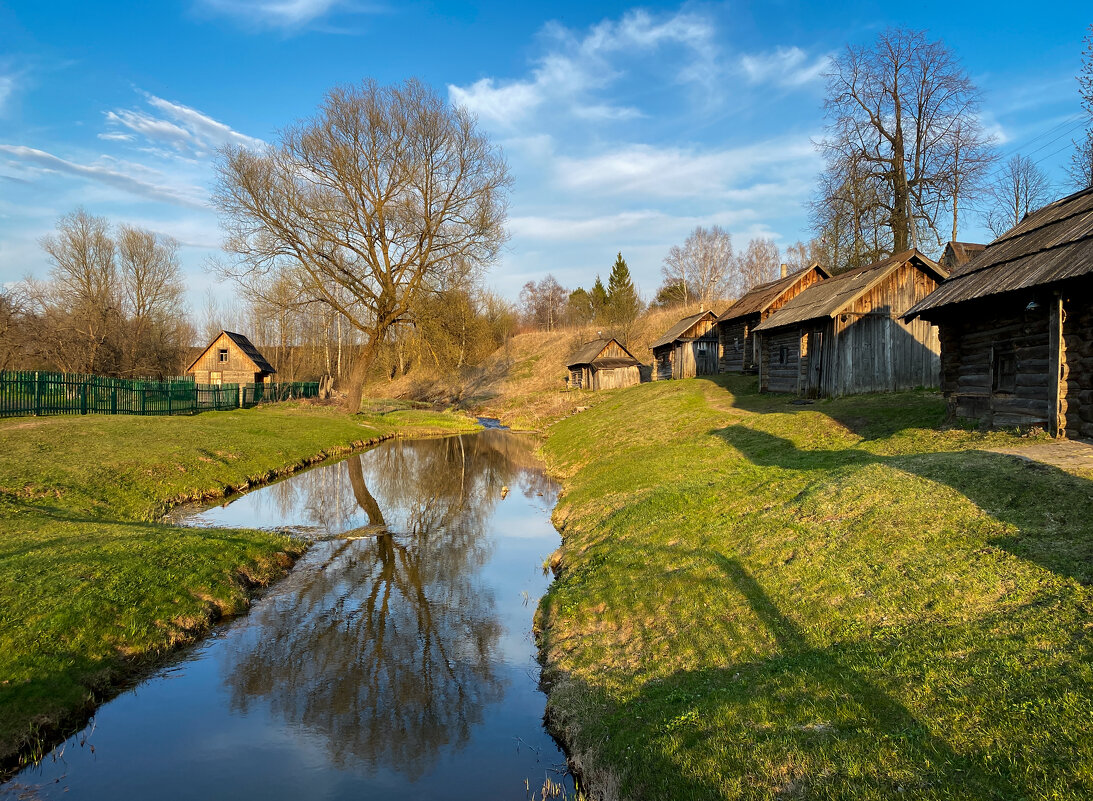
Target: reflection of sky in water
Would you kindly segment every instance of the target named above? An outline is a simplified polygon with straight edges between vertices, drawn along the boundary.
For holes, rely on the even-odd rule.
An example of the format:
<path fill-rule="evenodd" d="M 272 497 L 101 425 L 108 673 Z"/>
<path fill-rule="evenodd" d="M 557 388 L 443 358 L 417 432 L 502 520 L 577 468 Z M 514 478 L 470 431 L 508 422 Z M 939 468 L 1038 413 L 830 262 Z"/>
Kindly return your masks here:
<path fill-rule="evenodd" d="M 61 763 L 50 761 L 17 777 L 17 782 L 39 786 L 38 797 L 97 798 L 525 798 L 524 779 L 536 787 L 565 760 L 540 725 L 545 701 L 536 684 L 538 673 L 530 631 L 534 609 L 547 583 L 540 566 L 559 541 L 548 517 L 558 490 L 534 462 L 534 442 L 509 433 L 488 431 L 471 436 L 387 443 L 368 453 L 308 471 L 199 514 L 201 525 L 313 528 L 332 535 L 367 525 L 378 515 L 394 537 L 317 542 L 287 578 L 272 587 L 247 615 L 224 627 L 179 663 L 101 708 L 91 739 L 95 753 L 70 740 Z"/>

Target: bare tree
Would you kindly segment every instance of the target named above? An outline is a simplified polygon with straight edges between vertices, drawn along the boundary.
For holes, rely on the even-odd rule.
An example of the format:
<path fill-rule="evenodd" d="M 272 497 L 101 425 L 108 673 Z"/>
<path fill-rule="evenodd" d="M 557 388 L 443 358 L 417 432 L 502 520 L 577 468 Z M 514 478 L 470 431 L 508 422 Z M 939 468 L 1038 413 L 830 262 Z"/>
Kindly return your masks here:
<path fill-rule="evenodd" d="M 564 320 L 570 292 L 558 282 L 551 273 L 538 282 L 528 281 L 520 292 L 520 305 L 527 322 L 543 330 L 552 331 Z"/>
<path fill-rule="evenodd" d="M 981 197 L 985 189 L 990 170 L 997 159 L 993 146 L 993 138 L 986 136 L 978 124 L 969 124 L 964 120 L 957 120 L 945 138 L 945 147 L 941 152 L 942 162 L 950 164 L 947 170 L 952 214 L 952 224 L 951 241 L 957 241 L 958 237 L 961 203 L 966 207 L 970 199 Z"/>
<path fill-rule="evenodd" d="M 959 150 L 961 163 L 968 163 L 970 151 L 988 146 L 976 115 L 980 95 L 951 51 L 940 41 L 929 41 L 925 32 L 896 28 L 883 31 L 869 48 L 851 46 L 831 64 L 825 108 L 830 122 L 820 147 L 827 161 L 830 187 L 865 186 L 870 190 L 859 198 L 875 204 L 880 214 L 866 214 L 866 220 L 889 228 L 891 240 L 882 250 L 899 252 L 919 243 L 919 233 L 932 235 L 940 246 L 942 239 L 938 232 L 939 214 L 952 196 L 956 176 L 962 169 L 955 160 Z M 965 196 L 969 186 L 958 187 Z M 954 138 L 960 142 L 960 148 L 954 148 Z"/>
<path fill-rule="evenodd" d="M 741 292 L 745 292 L 757 285 L 772 280 L 777 277 L 780 263 L 779 249 L 772 238 L 753 238 L 746 249 L 736 260 L 737 273 L 740 284 Z"/>
<path fill-rule="evenodd" d="M 129 322 L 125 345 L 126 357 L 125 370 L 131 374 L 158 373 L 165 364 L 181 362 L 182 352 L 189 334 L 178 329 L 181 323 L 187 326 L 184 302 L 184 288 L 178 252 L 180 244 L 175 240 L 144 229 L 122 225 L 115 236 L 120 273 L 123 308 Z"/>
<path fill-rule="evenodd" d="M 1081 189 L 1093 187 L 1093 24 L 1091 24 L 1083 40 L 1084 48 L 1082 59 L 1082 67 L 1077 77 L 1082 107 L 1086 115 L 1086 126 L 1079 139 L 1074 142 L 1075 148 L 1068 170 L 1070 176 L 1077 188 Z"/>
<path fill-rule="evenodd" d="M 815 263 L 823 263 L 823 243 L 818 239 L 813 239 L 808 242 L 799 241 L 785 249 L 783 257 L 789 273 L 794 274 L 805 270 Z"/>
<path fill-rule="evenodd" d="M 986 218 L 987 224 L 996 236 L 1000 236 L 1021 222 L 1024 216 L 1049 202 L 1052 194 L 1052 189 L 1047 177 L 1032 160 L 1016 153 L 1002 165 L 990 186 L 990 203 Z"/>
<path fill-rule="evenodd" d="M 358 410 L 366 377 L 388 330 L 406 320 L 419 294 L 445 285 L 453 274 L 479 269 L 494 260 L 504 242 L 509 176 L 505 162 L 464 108 L 452 108 L 421 81 L 411 80 L 395 87 L 381 87 L 373 81 L 331 89 L 315 116 L 283 131 L 278 144 L 258 153 L 238 146 L 226 148 L 218 166 L 219 181 L 215 197 L 227 235 L 225 248 L 236 260 L 221 266 L 226 275 L 246 285 L 273 272 L 290 276 L 304 294 L 330 305 L 367 337 L 355 364 L 347 400 L 350 411 Z"/>
<path fill-rule="evenodd" d="M 715 225 L 708 229 L 698 226 L 690 233 L 682 246 L 673 246 L 665 257 L 661 271 L 665 280 L 665 286 L 676 286 L 684 291 L 683 304 L 696 300 L 708 305 L 724 297 L 730 288 L 733 254 L 731 235 L 719 226 Z"/>

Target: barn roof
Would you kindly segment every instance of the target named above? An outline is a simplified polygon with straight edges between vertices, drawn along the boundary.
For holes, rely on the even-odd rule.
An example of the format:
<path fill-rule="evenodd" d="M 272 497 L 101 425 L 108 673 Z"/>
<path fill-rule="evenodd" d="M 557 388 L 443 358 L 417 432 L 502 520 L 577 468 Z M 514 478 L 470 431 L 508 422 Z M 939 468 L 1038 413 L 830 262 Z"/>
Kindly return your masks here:
<path fill-rule="evenodd" d="M 276 371 L 272 366 L 244 334 L 222 330 L 207 347 L 203 349 L 188 367 L 187 372 L 203 357 L 222 335 L 228 336 L 253 363 L 260 371 L 276 375 Z"/>
<path fill-rule="evenodd" d="M 623 366 L 636 365 L 641 364 L 616 338 L 605 339 L 601 338 L 584 344 L 570 359 L 566 367 L 572 368 L 580 365 L 593 364 L 599 367 L 607 369 Z M 613 341 L 630 358 L 611 357 L 597 358 Z"/>
<path fill-rule="evenodd" d="M 952 269 L 963 265 L 980 253 L 985 249 L 986 245 L 981 243 L 974 243 L 951 241 L 946 245 L 944 254 L 942 258 L 941 263 Z"/>
<path fill-rule="evenodd" d="M 760 331 L 837 315 L 872 288 L 881 282 L 907 262 L 915 261 L 932 273 L 941 281 L 948 275 L 945 270 L 915 249 L 909 249 L 878 262 L 850 270 L 814 284 L 792 299 L 754 329 Z"/>
<path fill-rule="evenodd" d="M 658 339 L 652 343 L 651 348 L 655 349 L 672 343 L 682 337 L 683 333 L 706 316 L 712 316 L 715 321 L 718 317 L 712 310 L 706 310 L 684 318 L 671 327 L 667 332 Z"/>
<path fill-rule="evenodd" d="M 811 271 L 815 270 L 823 280 L 830 278 L 830 274 L 818 264 L 813 264 L 807 269 L 776 280 L 757 285 L 746 293 L 723 313 L 716 321 L 722 322 L 753 314 L 760 314 L 765 311 L 786 291 L 791 288 Z"/>
<path fill-rule="evenodd" d="M 1031 288 L 1093 273 L 1093 189 L 1087 189 L 1054 202 L 1026 216 L 1022 222 L 987 246 L 983 252 L 955 270 L 951 277 L 904 315 L 909 319 L 939 308 L 1008 292 Z"/>

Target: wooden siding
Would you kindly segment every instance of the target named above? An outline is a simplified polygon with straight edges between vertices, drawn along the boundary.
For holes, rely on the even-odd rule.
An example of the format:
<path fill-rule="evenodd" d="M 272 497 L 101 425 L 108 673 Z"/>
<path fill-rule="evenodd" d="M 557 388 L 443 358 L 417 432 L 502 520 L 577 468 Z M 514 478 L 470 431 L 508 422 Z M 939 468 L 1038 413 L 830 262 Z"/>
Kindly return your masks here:
<path fill-rule="evenodd" d="M 798 378 L 800 370 L 800 330 L 795 327 L 764 333 L 760 340 L 760 357 L 762 361 L 761 376 L 761 391 L 797 393 L 798 389 Z"/>
<path fill-rule="evenodd" d="M 760 320 L 760 314 L 756 314 L 738 318 L 718 324 L 717 328 L 718 332 L 719 350 L 718 371 L 722 373 L 731 372 L 741 372 L 755 368 L 754 338 L 750 331 Z"/>
<path fill-rule="evenodd" d="M 640 384 L 640 370 L 638 365 L 629 366 L 598 370 L 593 370 L 592 389 L 597 390 L 603 390 L 621 388 Z"/>
<path fill-rule="evenodd" d="M 214 374 L 219 373 L 218 381 L 223 384 L 234 383 L 256 383 L 269 382 L 272 378 L 256 368 L 254 363 L 227 334 L 222 333 L 205 351 L 189 371 L 197 384 L 211 384 L 218 383 Z M 219 362 L 219 353 L 222 349 L 227 350 L 227 362 Z"/>

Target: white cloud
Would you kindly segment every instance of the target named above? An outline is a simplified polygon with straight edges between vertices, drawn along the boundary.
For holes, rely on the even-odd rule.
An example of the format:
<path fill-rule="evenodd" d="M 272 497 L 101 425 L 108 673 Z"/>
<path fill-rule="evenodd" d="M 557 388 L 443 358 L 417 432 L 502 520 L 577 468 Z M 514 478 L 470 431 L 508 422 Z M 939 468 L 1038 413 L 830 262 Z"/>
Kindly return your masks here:
<path fill-rule="evenodd" d="M 550 45 L 527 78 L 507 81 L 483 78 L 466 87 L 448 85 L 450 101 L 465 107 L 486 120 L 513 127 L 539 108 L 549 107 L 552 113 L 562 109 L 580 118 L 594 120 L 627 120 L 642 116 L 640 110 L 594 99 L 595 92 L 615 82 L 621 75 L 617 57 L 648 54 L 670 45 L 681 46 L 687 54 L 683 64 L 676 69 L 674 79 L 679 82 L 712 85 L 717 71 L 713 24 L 705 18 L 685 11 L 661 18 L 640 10 L 628 12 L 618 21 L 607 20 L 594 26 L 581 36 L 557 23 L 547 24 L 542 34 Z"/>
<path fill-rule="evenodd" d="M 304 27 L 336 12 L 355 14 L 374 13 L 380 9 L 349 0 L 197 0 L 196 7 L 211 13 L 234 18 L 241 23 L 253 27 L 278 28 L 285 30 Z"/>
<path fill-rule="evenodd" d="M 14 76 L 8 75 L 0 75 L 0 113 L 3 113 L 7 101 L 13 96 L 16 86 Z"/>
<path fill-rule="evenodd" d="M 150 179 L 159 176 L 157 172 L 141 165 L 110 160 L 106 163 L 92 164 L 82 164 L 64 159 L 39 149 L 22 146 L 0 144 L 0 152 L 5 154 L 32 168 L 37 168 L 38 173 L 49 172 L 75 176 L 119 189 L 131 194 L 174 205 L 203 209 L 208 207 L 203 192 L 196 187 L 169 183 L 164 179 L 157 182 Z"/>
<path fill-rule="evenodd" d="M 634 144 L 589 157 L 580 158 L 561 156 L 555 162 L 555 181 L 568 190 L 606 195 L 636 195 L 664 198 L 723 197 L 734 188 L 743 188 L 755 182 L 768 183 L 772 178 L 776 184 L 802 176 L 812 178 L 818 167 L 817 156 L 807 136 L 784 137 L 737 148 L 703 150 Z"/>
<path fill-rule="evenodd" d="M 741 57 L 740 62 L 742 69 L 752 83 L 770 83 L 785 87 L 798 87 L 821 79 L 831 60 L 831 55 L 827 53 L 812 57 L 799 47 L 779 47 L 774 50 L 763 53 L 745 55 Z"/>
<path fill-rule="evenodd" d="M 191 107 L 146 94 L 146 104 L 159 115 L 138 109 L 117 109 L 104 113 L 109 131 L 98 135 L 100 139 L 116 141 L 133 141 L 135 133 L 151 144 L 166 144 L 181 154 L 200 158 L 209 156 L 218 148 L 227 145 L 239 145 L 250 148 L 258 148 L 264 144 L 262 140 L 237 132 L 227 125 Z"/>

